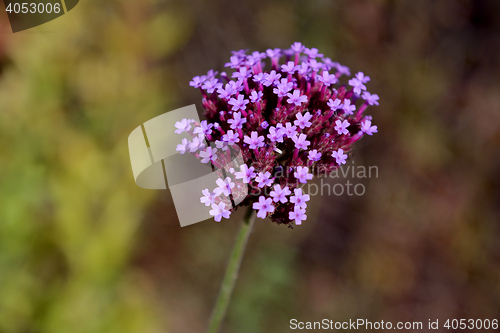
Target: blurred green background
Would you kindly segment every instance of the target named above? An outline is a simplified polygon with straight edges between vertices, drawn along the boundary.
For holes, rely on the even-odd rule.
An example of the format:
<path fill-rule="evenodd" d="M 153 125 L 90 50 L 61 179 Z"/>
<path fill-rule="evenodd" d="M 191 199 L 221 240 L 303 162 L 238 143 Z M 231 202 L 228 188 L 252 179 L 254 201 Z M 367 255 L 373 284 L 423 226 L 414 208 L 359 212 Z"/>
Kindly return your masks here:
<path fill-rule="evenodd" d="M 377 166 L 380 177 L 360 180 L 367 187 L 365 196 L 314 196 L 307 222 L 293 230 L 259 219 L 252 234 L 223 332 L 288 332 L 292 317 L 302 321 L 363 319 L 391 321 L 422 321 L 451 318 L 500 319 L 500 10 L 500 2 L 493 0 L 264 1 L 194 0 L 82 0 L 76 8 L 59 19 L 22 33 L 12 34 L 2 7 L 0 20 L 0 333 L 95 333 L 202 332 L 209 318 L 242 212 L 219 224 L 209 221 L 180 229 L 169 191 L 148 191 L 135 186 L 128 157 L 127 136 L 136 126 L 164 112 L 202 101 L 199 92 L 187 85 L 192 76 L 204 74 L 210 69 L 222 70 L 232 50 L 286 47 L 297 40 L 350 67 L 352 72 L 363 71 L 372 78 L 367 90 L 380 95 L 380 106 L 368 108 L 380 132 L 357 143 L 353 156 L 356 165 Z"/>

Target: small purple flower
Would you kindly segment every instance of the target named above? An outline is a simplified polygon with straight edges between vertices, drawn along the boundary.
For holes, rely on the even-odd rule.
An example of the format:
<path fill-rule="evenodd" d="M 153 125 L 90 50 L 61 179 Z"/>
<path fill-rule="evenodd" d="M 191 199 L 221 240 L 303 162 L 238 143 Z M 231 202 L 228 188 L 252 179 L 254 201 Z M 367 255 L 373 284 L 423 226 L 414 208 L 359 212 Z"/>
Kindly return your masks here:
<path fill-rule="evenodd" d="M 246 65 L 250 67 L 254 66 L 260 62 L 260 58 L 256 57 L 255 57 L 252 55 L 251 55 L 246 58 L 245 66 Z"/>
<path fill-rule="evenodd" d="M 177 145 L 176 150 L 177 151 L 181 154 L 182 154 L 186 153 L 188 149 L 189 141 L 185 138 L 183 138 L 180 144 Z"/>
<path fill-rule="evenodd" d="M 272 142 L 278 142 L 282 143 L 283 142 L 283 138 L 285 134 L 283 128 L 276 128 L 273 126 L 272 125 L 269 129 L 269 133 L 267 136 L 270 140 Z"/>
<path fill-rule="evenodd" d="M 244 142 L 248 144 L 250 149 L 255 149 L 259 147 L 263 147 L 265 145 L 264 142 L 264 137 L 262 136 L 258 136 L 258 134 L 256 131 L 252 131 L 251 134 L 251 136 L 249 137 L 245 135 L 244 138 Z"/>
<path fill-rule="evenodd" d="M 371 120 L 366 120 L 361 123 L 361 131 L 369 135 L 373 135 L 373 133 L 377 133 L 378 131 L 377 126 L 371 126 L 372 123 Z"/>
<path fill-rule="evenodd" d="M 284 130 L 285 135 L 290 138 L 293 138 L 297 132 L 296 131 L 297 126 L 291 124 L 291 122 L 287 122 L 285 125 Z"/>
<path fill-rule="evenodd" d="M 295 54 L 296 53 L 292 50 L 290 49 L 287 49 L 283 50 L 283 55 L 287 57 L 288 58 L 289 58 Z"/>
<path fill-rule="evenodd" d="M 266 78 L 267 73 L 261 72 L 259 73 L 254 75 L 252 79 L 254 82 L 259 83 L 263 83 Z"/>
<path fill-rule="evenodd" d="M 338 63 L 335 63 L 336 65 L 337 70 L 339 75 L 345 75 L 350 76 L 350 69 L 346 66 L 344 66 Z"/>
<path fill-rule="evenodd" d="M 344 112 L 348 115 L 352 115 L 353 113 L 356 109 L 355 105 L 351 105 L 351 100 L 349 99 L 345 99 L 344 102 L 343 108 Z"/>
<path fill-rule="evenodd" d="M 207 189 L 202 190 L 202 193 L 204 196 L 200 198 L 200 202 L 205 204 L 205 206 L 209 206 L 214 203 L 217 196 L 207 188 Z"/>
<path fill-rule="evenodd" d="M 209 211 L 209 215 L 214 216 L 214 220 L 217 222 L 220 222 L 222 218 L 223 217 L 227 219 L 229 218 L 231 213 L 230 210 L 226 209 L 225 204 L 224 202 L 220 202 L 217 206 L 217 204 L 211 204 L 212 210 Z"/>
<path fill-rule="evenodd" d="M 304 209 L 307 207 L 307 203 L 310 199 L 310 196 L 307 194 L 303 194 L 301 188 L 297 188 L 295 189 L 294 190 L 294 196 L 290 197 L 290 202 L 295 204 L 295 207 L 300 207 L 298 208 Z"/>
<path fill-rule="evenodd" d="M 239 71 L 233 73 L 232 76 L 232 77 L 237 79 L 239 80 L 243 80 L 247 78 L 252 76 L 251 70 L 250 72 L 247 67 L 241 67 L 240 66 Z"/>
<path fill-rule="evenodd" d="M 195 134 L 203 134 L 207 136 L 211 134 L 212 132 L 213 124 L 209 123 L 205 120 L 201 121 L 201 122 L 199 127 L 195 127 L 195 128 L 193 132 Z"/>
<path fill-rule="evenodd" d="M 238 90 L 238 86 L 237 85 L 234 81 L 229 81 L 225 86 L 225 88 L 222 88 L 222 87 L 217 90 L 219 98 L 228 100 L 232 95 L 236 94 Z"/>
<path fill-rule="evenodd" d="M 214 78 L 212 78 L 205 81 L 202 86 L 202 89 L 206 90 L 208 93 L 212 93 L 217 89 L 221 87 L 222 87 L 222 83 L 218 83 L 218 79 Z"/>
<path fill-rule="evenodd" d="M 296 66 L 296 71 L 297 69 L 298 73 L 302 75 L 306 75 L 309 71 L 309 66 L 308 62 L 304 62 L 299 65 Z"/>
<path fill-rule="evenodd" d="M 286 78 L 281 80 L 281 83 L 278 84 L 276 88 L 273 89 L 273 91 L 278 97 L 282 97 L 286 96 L 289 91 L 293 89 L 293 82 L 288 82 Z"/>
<path fill-rule="evenodd" d="M 218 96 L 218 97 L 222 99 L 226 99 L 226 100 L 230 98 L 234 93 L 229 85 L 230 84 L 226 84 L 226 86 L 227 87 L 223 88 L 222 87 L 217 90 Z"/>
<path fill-rule="evenodd" d="M 233 145 L 239 142 L 240 140 L 238 134 L 239 133 L 236 133 L 232 130 L 228 130 L 227 133 L 222 136 L 222 140 L 228 144 L 231 145 Z"/>
<path fill-rule="evenodd" d="M 228 143 L 224 141 L 216 140 L 215 142 L 216 148 L 221 150 L 222 151 L 227 151 L 228 147 Z"/>
<path fill-rule="evenodd" d="M 230 57 L 230 62 L 227 63 L 226 62 L 225 67 L 236 68 L 240 66 L 241 66 L 242 62 L 242 58 L 236 55 L 234 55 Z"/>
<path fill-rule="evenodd" d="M 282 190 L 281 185 L 277 184 L 273 186 L 274 190 L 270 192 L 270 196 L 272 197 L 274 202 L 278 202 L 285 203 L 288 201 L 287 196 L 291 194 L 291 191 L 290 191 L 288 186 L 285 186 Z"/>
<path fill-rule="evenodd" d="M 332 153 L 332 157 L 335 158 L 336 162 L 338 165 L 345 164 L 348 155 L 343 153 L 344 152 L 343 149 L 339 148 L 338 151 L 333 151 Z"/>
<path fill-rule="evenodd" d="M 283 64 L 281 67 L 282 71 L 288 74 L 292 74 L 296 71 L 296 67 L 294 62 L 293 61 L 289 61 L 287 64 Z"/>
<path fill-rule="evenodd" d="M 232 54 L 239 57 L 240 58 L 244 58 L 246 55 L 246 51 L 247 53 L 248 49 L 241 49 L 237 51 L 231 51 Z"/>
<path fill-rule="evenodd" d="M 195 137 L 194 137 L 192 142 L 189 143 L 189 150 L 192 154 L 193 153 L 204 148 L 205 147 L 205 143 L 204 140 L 205 140 L 204 136 L 199 135 Z"/>
<path fill-rule="evenodd" d="M 199 155 L 202 163 L 207 163 L 210 161 L 212 162 L 216 160 L 217 158 L 217 154 L 216 156 L 217 149 L 209 146 L 210 147 L 205 148 L 204 150 L 200 151 Z"/>
<path fill-rule="evenodd" d="M 281 53 L 281 49 L 277 48 L 273 49 L 270 49 L 266 50 L 266 54 L 267 54 L 269 58 L 273 58 L 280 57 Z"/>
<path fill-rule="evenodd" d="M 269 127 L 269 123 L 267 121 L 263 121 L 260 125 L 261 128 L 266 129 Z"/>
<path fill-rule="evenodd" d="M 363 91 L 362 98 L 366 101 L 367 101 L 369 105 L 379 105 L 378 100 L 379 100 L 379 96 L 376 94 L 370 94 L 369 92 L 365 91 L 364 93 Z"/>
<path fill-rule="evenodd" d="M 231 81 L 235 89 L 239 92 L 242 92 L 240 91 L 244 90 L 243 81 L 239 80 L 235 81 Z"/>
<path fill-rule="evenodd" d="M 267 56 L 265 52 L 254 51 L 251 56 L 255 59 L 256 62 L 258 62 L 266 58 Z"/>
<path fill-rule="evenodd" d="M 296 119 L 294 122 L 295 125 L 302 129 L 306 128 L 311 126 L 313 124 L 309 121 L 312 117 L 312 115 L 308 112 L 306 112 L 303 116 L 301 113 L 297 113 L 296 115 Z"/>
<path fill-rule="evenodd" d="M 307 219 L 306 210 L 296 206 L 294 206 L 294 210 L 289 212 L 289 218 L 290 220 L 294 220 L 296 225 L 301 225 L 302 223 L 302 221 L 304 221 Z"/>
<path fill-rule="evenodd" d="M 321 57 L 319 58 L 323 57 L 323 54 L 319 54 L 317 48 L 313 48 L 309 49 L 310 48 L 305 48 L 304 52 L 308 57 L 312 59 L 314 58 Z"/>
<path fill-rule="evenodd" d="M 327 104 L 330 108 L 331 110 L 335 111 L 343 108 L 343 105 L 339 105 L 341 104 L 341 100 L 339 99 L 334 99 L 336 100 L 329 99 L 328 103 Z"/>
<path fill-rule="evenodd" d="M 255 170 L 254 167 L 250 167 L 250 169 L 246 164 L 242 164 L 240 167 L 240 171 L 239 172 L 235 172 L 235 175 L 236 179 L 242 179 L 244 183 L 248 184 L 251 180 L 252 179 L 256 177 L 256 173 L 253 171 Z"/>
<path fill-rule="evenodd" d="M 246 123 L 247 120 L 245 118 L 241 118 L 241 114 L 240 112 L 237 112 L 233 113 L 233 119 L 229 119 L 227 122 L 230 124 L 230 128 L 234 130 L 241 129 L 244 123 Z"/>
<path fill-rule="evenodd" d="M 228 103 L 228 104 L 232 105 L 232 111 L 234 111 L 245 110 L 246 106 L 249 102 L 249 100 L 245 99 L 244 100 L 244 95 L 238 95 L 237 99 L 233 98 L 230 99 Z"/>
<path fill-rule="evenodd" d="M 250 101 L 253 103 L 255 103 L 261 100 L 263 95 L 264 94 L 260 91 L 252 91 L 251 95 L 250 96 Z"/>
<path fill-rule="evenodd" d="M 184 132 L 185 131 L 189 131 L 191 128 L 191 123 L 192 121 L 185 118 L 180 121 L 178 121 L 175 123 L 175 127 L 177 128 L 175 131 L 175 133 L 180 134 Z"/>
<path fill-rule="evenodd" d="M 303 43 L 298 42 L 294 42 L 291 47 L 291 48 L 294 52 L 299 53 L 303 51 L 305 47 L 301 44 Z"/>
<path fill-rule="evenodd" d="M 270 178 L 271 174 L 270 172 L 264 172 L 266 173 L 261 172 L 257 175 L 256 179 L 259 188 L 263 188 L 265 186 L 269 186 L 274 182 L 272 181 L 275 180 Z"/>
<path fill-rule="evenodd" d="M 311 180 L 313 177 L 313 176 L 310 172 L 309 174 L 309 169 L 306 167 L 304 167 L 298 166 L 296 172 L 294 172 L 294 177 L 300 181 L 302 183 L 307 183 L 307 180 Z"/>
<path fill-rule="evenodd" d="M 203 84 L 204 80 L 203 78 L 199 76 L 194 76 L 196 77 L 193 77 L 192 81 L 189 82 L 189 85 L 195 88 L 199 88 Z"/>
<path fill-rule="evenodd" d="M 320 62 L 319 62 L 315 59 L 310 59 L 309 62 L 309 66 L 313 71 L 317 72 L 324 68 L 324 64 Z"/>
<path fill-rule="evenodd" d="M 296 104 L 294 105 L 299 106 L 303 103 L 307 103 L 308 101 L 308 97 L 305 95 L 301 95 L 301 94 L 300 90 L 297 89 L 293 91 L 293 94 L 289 93 L 287 93 L 287 96 L 290 98 L 286 101 L 290 104 Z"/>
<path fill-rule="evenodd" d="M 279 82 L 280 77 L 281 79 L 281 74 L 277 74 L 275 70 L 272 70 L 270 73 L 264 76 L 264 79 L 262 83 L 264 86 L 268 86 L 272 85 L 277 81 Z"/>
<path fill-rule="evenodd" d="M 210 79 L 215 78 L 218 73 L 218 72 L 211 69 L 212 70 L 207 71 L 206 79 Z"/>
<path fill-rule="evenodd" d="M 370 77 L 369 76 L 365 76 L 363 72 L 359 72 L 354 76 L 362 83 L 366 83 L 370 81 Z"/>
<path fill-rule="evenodd" d="M 324 69 L 328 71 L 335 67 L 336 67 L 336 63 L 331 60 L 330 58 L 326 57 L 324 57 L 323 60 L 324 65 Z"/>
<path fill-rule="evenodd" d="M 334 128 L 340 136 L 341 135 L 345 135 L 349 133 L 348 129 L 346 128 L 350 126 L 350 123 L 346 120 L 341 121 L 339 119 L 335 121 L 336 126 Z"/>
<path fill-rule="evenodd" d="M 327 71 L 323 71 L 321 75 L 316 78 L 321 82 L 322 82 L 327 86 L 329 86 L 338 82 L 338 80 L 335 75 L 327 73 L 329 72 Z"/>
<path fill-rule="evenodd" d="M 307 136 L 305 134 L 301 134 L 297 136 L 297 133 L 296 135 L 292 137 L 292 140 L 295 144 L 295 148 L 297 149 L 301 149 L 306 150 L 309 145 L 310 145 L 310 141 L 308 141 L 306 140 Z"/>
<path fill-rule="evenodd" d="M 360 80 L 356 78 L 351 78 L 348 83 L 353 87 L 353 89 L 354 93 L 359 95 L 361 92 L 361 90 L 366 90 L 366 86 Z"/>
<path fill-rule="evenodd" d="M 235 187 L 235 183 L 231 181 L 231 177 L 226 177 L 224 181 L 221 177 L 216 180 L 216 184 L 219 186 L 213 190 L 216 196 L 221 196 L 219 195 L 224 194 L 227 198 L 231 193 L 231 189 Z"/>
<path fill-rule="evenodd" d="M 260 196 L 258 202 L 254 202 L 252 207 L 254 210 L 258 210 L 257 217 L 262 218 L 260 219 L 265 219 L 268 213 L 273 213 L 275 209 L 275 208 L 272 203 L 274 201 L 270 198 L 265 199 L 265 196 Z"/>
<path fill-rule="evenodd" d="M 315 149 L 310 151 L 309 151 L 308 155 L 308 159 L 313 162 L 318 161 L 321 159 L 322 154 L 320 153 Z"/>

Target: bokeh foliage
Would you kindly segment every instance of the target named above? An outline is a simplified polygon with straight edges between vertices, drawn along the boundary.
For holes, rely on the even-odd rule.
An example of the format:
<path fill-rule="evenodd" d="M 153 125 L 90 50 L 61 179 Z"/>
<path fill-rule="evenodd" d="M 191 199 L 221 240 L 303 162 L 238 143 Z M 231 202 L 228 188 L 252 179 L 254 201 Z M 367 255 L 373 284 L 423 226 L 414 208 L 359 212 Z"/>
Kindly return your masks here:
<path fill-rule="evenodd" d="M 188 86 L 189 79 L 212 68 L 221 71 L 232 50 L 286 47 L 297 40 L 372 78 L 367 89 L 381 96 L 379 107 L 369 109 L 380 132 L 358 143 L 352 157 L 356 165 L 379 167 L 379 178 L 358 180 L 368 189 L 363 197 L 314 196 L 307 223 L 291 230 L 258 219 L 250 241 L 223 332 L 287 332 L 289 320 L 356 319 L 394 321 L 458 318 L 500 318 L 500 112 L 500 45 L 499 2 L 494 0 L 390 0 L 308 1 L 152 0 L 140 1 L 84 0 L 70 13 L 31 32 L 0 35 L 0 332 L 203 332 L 216 294 L 241 213 L 222 223 L 207 222 L 180 229 L 169 191 L 147 191 L 134 186 L 128 157 L 126 136 L 139 124 L 166 111 L 194 103 L 200 105 L 200 92 Z"/>
<path fill-rule="evenodd" d="M 154 195 L 154 191 L 144 191 L 135 186 L 131 173 L 127 143 L 128 134 L 138 125 L 164 111 L 173 100 L 162 81 L 162 67 L 153 65 L 159 54 L 164 55 L 176 50 L 184 38 L 174 12 L 151 12 L 154 2 L 143 2 L 83 1 L 74 11 L 29 33 L 20 33 L 10 37 L 3 56 L 8 60 L 4 64 L 0 81 L 0 311 L 0 332 L 158 332 L 160 322 L 154 303 L 154 292 L 144 281 L 143 274 L 129 267 L 130 253 L 139 224 Z"/>

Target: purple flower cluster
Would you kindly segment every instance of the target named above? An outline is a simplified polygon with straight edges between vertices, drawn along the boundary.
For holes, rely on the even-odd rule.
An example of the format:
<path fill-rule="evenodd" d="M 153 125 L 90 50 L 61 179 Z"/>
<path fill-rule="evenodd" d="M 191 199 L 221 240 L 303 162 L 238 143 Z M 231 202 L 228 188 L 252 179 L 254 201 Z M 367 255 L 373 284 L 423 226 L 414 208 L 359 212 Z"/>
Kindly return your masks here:
<path fill-rule="evenodd" d="M 321 55 L 316 48 L 306 48 L 297 41 L 288 49 L 268 49 L 265 53 L 256 51 L 249 54 L 244 50 L 234 51 L 226 66 L 234 70 L 231 75 L 210 70 L 206 75 L 194 77 L 190 85 L 201 90 L 206 120 L 198 124 L 194 120 L 184 119 L 176 124 L 176 133 L 188 132 L 193 136 L 191 141 L 184 139 L 176 148 L 181 154 L 189 152 L 200 158 L 203 163 L 210 162 L 219 168 L 231 160 L 231 147 L 239 149 L 245 162 L 227 175 L 221 171 L 214 191 L 204 190 L 200 201 L 213 209 L 209 213 L 219 222 L 222 217 L 228 218 L 234 209 L 234 198 L 241 194 L 241 185 L 235 185 L 235 179 L 249 187 L 240 205 L 252 205 L 260 219 L 268 217 L 280 224 L 300 224 L 307 218 L 306 211 L 309 195 L 303 193 L 300 186 L 313 178 L 311 171 L 330 172 L 345 163 L 352 145 L 365 134 L 370 135 L 377 132 L 377 126 L 373 126 L 371 117 L 362 114 L 369 105 L 378 105 L 379 97 L 366 91 L 366 84 L 371 79 L 360 71 L 345 84 L 340 83 L 342 76 L 350 76 L 350 69 Z"/>

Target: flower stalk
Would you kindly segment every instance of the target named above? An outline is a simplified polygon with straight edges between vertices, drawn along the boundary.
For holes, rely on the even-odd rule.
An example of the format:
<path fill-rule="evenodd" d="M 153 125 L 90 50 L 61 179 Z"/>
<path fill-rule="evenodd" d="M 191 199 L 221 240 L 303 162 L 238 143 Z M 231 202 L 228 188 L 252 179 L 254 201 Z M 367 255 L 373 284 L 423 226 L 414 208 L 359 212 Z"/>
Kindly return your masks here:
<path fill-rule="evenodd" d="M 238 233 L 235 244 L 231 253 L 224 277 L 223 278 L 219 292 L 208 326 L 207 333 L 217 333 L 219 332 L 226 314 L 231 297 L 238 275 L 248 239 L 252 230 L 256 215 L 254 210 L 249 206 L 244 218 L 243 223 Z"/>

